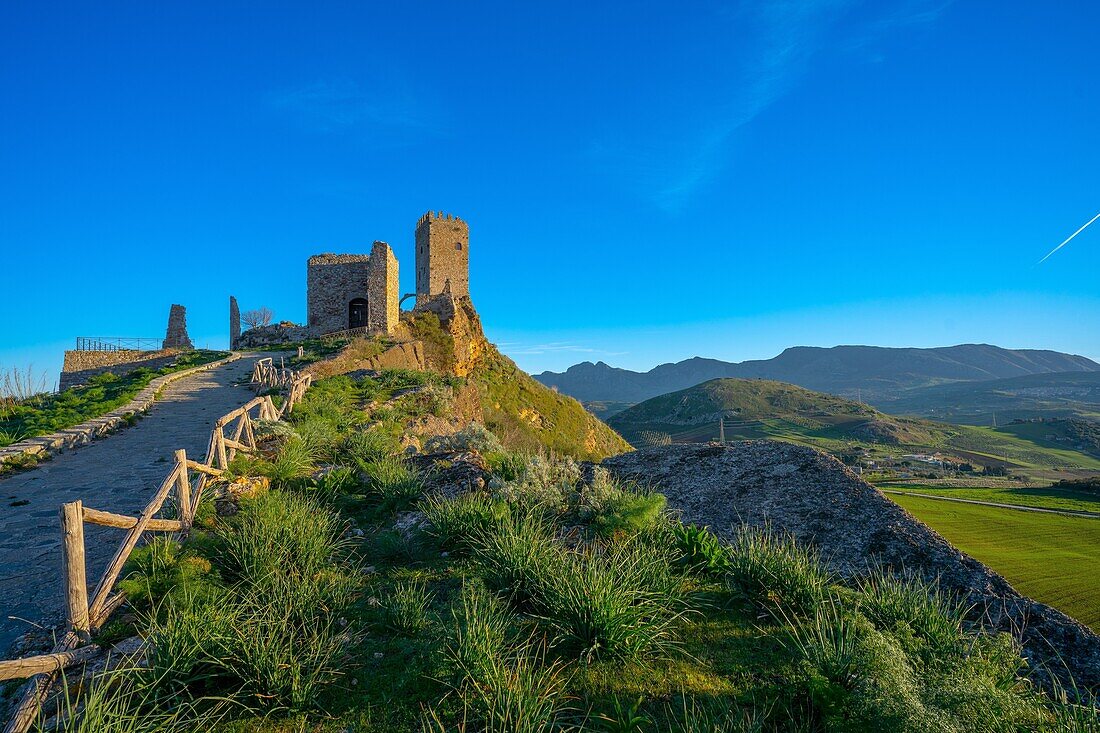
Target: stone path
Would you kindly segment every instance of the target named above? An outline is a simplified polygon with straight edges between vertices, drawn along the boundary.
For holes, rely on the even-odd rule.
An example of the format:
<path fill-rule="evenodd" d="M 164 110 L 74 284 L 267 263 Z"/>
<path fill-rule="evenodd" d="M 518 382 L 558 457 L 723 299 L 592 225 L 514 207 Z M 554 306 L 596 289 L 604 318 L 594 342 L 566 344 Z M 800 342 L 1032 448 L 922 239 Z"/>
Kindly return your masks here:
<path fill-rule="evenodd" d="M 58 509 L 62 503 L 79 499 L 92 508 L 134 515 L 143 508 L 168 472 L 173 452 L 181 447 L 201 461 L 215 420 L 255 396 L 245 385 L 258 355 L 252 355 L 209 371 L 204 371 L 170 384 L 144 419 L 135 425 L 89 445 L 55 457 L 32 470 L 0 479 L 0 658 L 4 658 L 11 642 L 34 622 L 59 620 L 61 603 Z M 85 525 L 88 583 L 93 586 L 120 543 L 124 531 Z"/>

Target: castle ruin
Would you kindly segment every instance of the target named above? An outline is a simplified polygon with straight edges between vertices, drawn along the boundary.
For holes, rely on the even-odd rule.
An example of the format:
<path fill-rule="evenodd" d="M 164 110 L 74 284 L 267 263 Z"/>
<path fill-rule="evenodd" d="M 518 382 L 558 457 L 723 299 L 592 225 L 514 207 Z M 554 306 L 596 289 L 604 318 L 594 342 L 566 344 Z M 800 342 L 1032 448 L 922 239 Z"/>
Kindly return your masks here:
<path fill-rule="evenodd" d="M 390 334 L 400 321 L 399 263 L 388 243 L 375 241 L 370 254 L 320 254 L 311 256 L 307 262 L 307 335 L 318 336 L 353 329 L 364 329 L 369 333 Z M 427 212 L 418 220 L 415 231 L 416 309 L 424 308 L 437 296 L 446 293 L 459 297 L 469 295 L 469 227 L 461 218 L 441 212 Z"/>

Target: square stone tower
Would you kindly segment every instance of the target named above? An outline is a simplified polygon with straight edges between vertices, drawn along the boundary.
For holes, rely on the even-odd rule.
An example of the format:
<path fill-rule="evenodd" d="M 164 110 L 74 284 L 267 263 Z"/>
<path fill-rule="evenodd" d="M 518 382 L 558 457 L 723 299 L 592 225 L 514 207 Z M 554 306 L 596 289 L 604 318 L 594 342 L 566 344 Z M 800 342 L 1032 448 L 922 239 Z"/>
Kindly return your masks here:
<path fill-rule="evenodd" d="M 375 242 L 370 255 L 358 254 L 321 254 L 310 257 L 307 263 L 307 303 L 308 327 L 311 334 L 317 336 L 349 329 L 365 328 L 376 333 L 390 333 L 399 320 L 398 263 L 389 245 L 383 242 Z"/>
<path fill-rule="evenodd" d="M 449 282 L 450 293 L 456 297 L 469 295 L 469 226 L 458 217 L 440 212 L 428 212 L 419 219 L 415 233 L 416 284 L 417 306 L 422 305 L 432 297 L 443 293 Z"/>

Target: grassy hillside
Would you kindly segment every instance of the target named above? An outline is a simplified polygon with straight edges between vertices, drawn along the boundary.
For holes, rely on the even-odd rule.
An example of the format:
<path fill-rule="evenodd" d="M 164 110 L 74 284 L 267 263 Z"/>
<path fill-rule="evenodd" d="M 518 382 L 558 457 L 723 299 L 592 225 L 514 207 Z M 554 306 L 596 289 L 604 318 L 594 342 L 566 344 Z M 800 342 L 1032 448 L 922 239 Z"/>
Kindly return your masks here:
<path fill-rule="evenodd" d="M 1100 559 L 1100 520 L 1001 509 L 907 496 L 889 495 L 896 502 L 942 535 L 955 546 L 1001 574 L 1021 593 L 1050 604 L 1100 632 L 1100 578 L 1095 571 Z"/>
<path fill-rule="evenodd" d="M 544 447 L 561 454 L 587 460 L 596 460 L 628 450 L 631 446 L 612 429 L 584 409 L 580 403 L 541 384 L 521 370 L 509 359 L 490 346 L 469 377 L 479 390 L 485 424 L 511 449 L 534 451 Z"/>
<path fill-rule="evenodd" d="M 318 380 L 286 422 L 263 425 L 261 450 L 234 460 L 227 474 L 212 481 L 187 541 L 164 536 L 133 554 L 121 584 L 131 608 L 95 638 L 104 645 L 135 632 L 145 638 L 148 668 L 107 671 L 92 686 L 67 676 L 65 732 L 371 733 L 743 733 L 935 731 L 946 733 L 1094 730 L 1095 715 L 1043 695 L 1022 676 L 1028 670 L 1013 639 L 966 623 L 966 609 L 930 584 L 878 570 L 847 582 L 831 575 L 816 552 L 770 531 L 744 527 L 731 543 L 666 511 L 664 497 L 596 470 L 588 479 L 572 460 L 485 450 L 492 470 L 486 481 L 438 484 L 440 474 L 469 463 L 467 450 L 494 442 L 483 430 L 445 437 L 452 454 L 408 458 L 402 443 L 409 429 L 458 410 L 455 378 L 402 369 Z M 486 394 L 516 395 L 516 405 L 543 404 L 539 393 L 489 387 Z M 506 384 L 508 363 L 501 359 L 487 375 Z"/>
<path fill-rule="evenodd" d="M 1034 424 L 1010 425 L 995 429 L 887 415 L 871 407 L 829 394 L 815 392 L 788 384 L 766 380 L 720 379 L 651 399 L 609 417 L 608 423 L 633 443 L 640 444 L 663 435 L 677 442 L 701 442 L 719 438 L 718 419 L 725 418 L 725 439 L 774 439 L 812 446 L 876 469 L 882 464 L 919 473 L 923 467 L 905 456 L 913 454 L 936 454 L 955 465 L 969 464 L 1046 481 L 1100 471 L 1100 458 L 1076 449 L 1077 443 L 1046 435 Z M 1085 441 L 1090 437 L 1082 431 L 1074 441 Z"/>

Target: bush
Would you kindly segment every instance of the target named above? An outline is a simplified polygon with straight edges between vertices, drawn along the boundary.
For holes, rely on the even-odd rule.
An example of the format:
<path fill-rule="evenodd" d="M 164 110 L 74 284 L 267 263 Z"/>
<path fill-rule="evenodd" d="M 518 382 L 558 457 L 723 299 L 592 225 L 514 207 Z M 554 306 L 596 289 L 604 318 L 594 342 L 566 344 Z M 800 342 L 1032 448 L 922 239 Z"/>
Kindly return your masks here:
<path fill-rule="evenodd" d="M 401 446 L 399 439 L 394 435 L 377 428 L 354 432 L 347 440 L 344 446 L 344 450 L 351 462 L 360 467 L 361 471 L 366 466 L 377 461 L 391 458 L 400 454 Z"/>
<path fill-rule="evenodd" d="M 521 513 L 535 513 L 543 516 L 550 517 L 566 513 L 573 501 L 582 473 L 576 462 L 569 458 L 558 459 L 532 455 L 519 479 L 514 481 L 493 483 L 495 496 L 505 501 Z"/>
<path fill-rule="evenodd" d="M 444 548 L 467 550 L 476 538 L 491 530 L 495 523 L 506 517 L 507 506 L 499 503 L 495 504 L 487 495 L 478 493 L 467 493 L 451 499 L 436 495 L 430 496 L 420 502 L 419 507 L 430 525 L 428 531 Z"/>
<path fill-rule="evenodd" d="M 421 496 L 424 484 L 418 474 L 401 459 L 391 457 L 376 460 L 363 466 L 367 491 L 381 502 L 384 507 L 391 509 L 402 508 Z"/>
<path fill-rule="evenodd" d="M 614 478 L 603 468 L 595 467 L 592 481 L 581 489 L 578 495 L 578 511 L 583 521 L 587 521 L 600 536 L 609 537 L 621 534 L 634 535 L 655 525 L 666 505 L 666 498 L 661 494 L 649 492 L 638 492 L 635 486 L 621 482 Z"/>
<path fill-rule="evenodd" d="M 340 537 L 344 524 L 336 513 L 303 496 L 276 490 L 272 490 L 242 503 L 241 511 L 229 519 L 227 530 L 219 534 L 221 545 L 218 560 L 228 579 L 242 581 L 255 585 L 273 578 L 287 577 L 301 579 L 313 577 L 338 560 L 345 546 Z"/>
<path fill-rule="evenodd" d="M 812 612 L 830 595 L 831 577 L 824 569 L 817 554 L 812 550 L 801 547 L 789 536 L 777 534 L 769 528 L 755 529 L 747 525 L 741 525 L 732 544 L 728 580 L 755 604 L 783 614 L 790 612 L 796 614 Z"/>
<path fill-rule="evenodd" d="M 963 639 L 962 624 L 969 610 L 958 599 L 943 592 L 937 586 L 911 574 L 901 577 L 879 569 L 859 579 L 858 586 L 861 593 L 858 603 L 859 609 L 878 629 L 891 633 L 908 646 L 907 651 L 920 653 L 927 663 L 954 657 L 960 653 Z"/>
<path fill-rule="evenodd" d="M 476 422 L 470 422 L 466 427 L 453 434 L 432 436 L 424 443 L 424 453 L 449 453 L 469 451 L 476 451 L 483 454 L 490 453 L 499 453 L 504 450 L 498 438 L 483 425 Z"/>
<path fill-rule="evenodd" d="M 587 661 L 604 658 L 630 660 L 670 651 L 676 644 L 674 627 L 684 614 L 679 585 L 670 575 L 667 559 L 638 542 L 611 547 L 606 553 L 592 546 L 569 552 L 566 561 L 546 569 L 540 577 L 538 597 L 541 618 L 555 635 L 555 646 L 560 645 Z"/>
<path fill-rule="evenodd" d="M 430 625 L 429 611 L 432 599 L 432 595 L 422 581 L 411 581 L 398 584 L 382 602 L 383 622 L 386 627 L 398 634 L 408 636 L 414 636 Z"/>
<path fill-rule="evenodd" d="M 564 551 L 554 540 L 547 525 L 537 517 L 525 516 L 499 524 L 476 538 L 472 557 L 478 571 L 490 589 L 507 598 L 518 607 L 530 608 L 540 602 L 539 595 L 549 578 L 559 574 L 565 561 Z"/>
<path fill-rule="evenodd" d="M 526 469 L 529 459 L 527 455 L 521 453 L 505 452 L 488 452 L 484 456 L 491 472 L 495 478 L 501 481 L 516 481 L 522 477 Z"/>
<path fill-rule="evenodd" d="M 672 537 L 677 551 L 676 564 L 694 573 L 711 578 L 719 578 L 729 572 L 731 565 L 731 549 L 706 527 L 676 523 L 671 526 Z"/>

